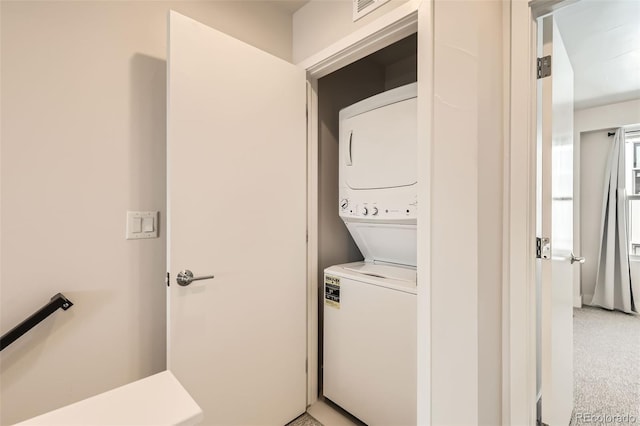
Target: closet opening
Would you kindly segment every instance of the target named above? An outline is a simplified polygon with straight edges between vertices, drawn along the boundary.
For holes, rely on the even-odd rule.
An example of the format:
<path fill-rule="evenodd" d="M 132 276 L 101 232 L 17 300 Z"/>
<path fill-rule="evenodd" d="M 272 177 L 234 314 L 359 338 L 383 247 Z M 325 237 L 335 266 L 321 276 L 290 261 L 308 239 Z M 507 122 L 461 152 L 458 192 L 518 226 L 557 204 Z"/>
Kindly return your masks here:
<path fill-rule="evenodd" d="M 416 331 L 415 308 L 415 234 L 417 230 L 415 224 L 417 169 L 416 139 L 407 147 L 402 140 L 416 138 L 416 120 L 400 110 L 395 115 L 380 115 L 374 132 L 387 131 L 391 133 L 384 140 L 393 155 L 380 155 L 382 151 L 374 152 L 362 179 L 357 185 L 340 178 L 340 165 L 346 161 L 345 155 L 353 156 L 354 163 L 368 155 L 357 146 L 357 142 L 349 142 L 348 150 L 341 146 L 340 112 L 346 108 L 371 102 L 385 103 L 384 97 L 395 92 L 397 101 L 391 100 L 388 104 L 398 105 L 411 96 L 406 94 L 415 90 L 417 79 L 417 34 L 415 33 L 317 80 L 317 271 L 310 279 L 316 284 L 318 321 L 317 364 L 317 396 L 331 405 L 365 423 L 375 423 L 380 414 L 373 410 L 377 397 L 393 403 L 381 388 L 394 391 L 415 423 L 416 403 L 415 384 L 416 368 L 415 353 Z M 354 371 L 348 364 L 326 365 L 324 336 L 335 331 L 336 323 L 326 324 L 325 313 L 329 308 L 332 314 L 342 315 L 334 321 L 345 321 L 345 314 L 357 316 L 350 323 L 340 322 L 339 330 L 350 330 L 336 337 L 344 347 L 353 344 L 372 349 L 376 334 L 384 341 L 385 325 L 388 333 L 403 336 L 412 344 L 400 351 L 412 352 L 403 374 L 413 377 L 413 381 L 401 379 L 393 381 L 374 369 L 375 363 L 370 366 L 369 380 L 361 381 L 356 378 L 366 370 Z M 384 260 L 380 264 L 391 269 L 361 271 L 375 281 L 388 278 L 400 288 L 373 296 L 357 293 L 343 284 L 325 286 L 326 280 L 335 280 L 333 276 L 325 276 L 325 269 L 355 262 L 368 263 L 372 258 Z M 333 381 L 339 375 L 340 387 L 347 386 L 350 394 L 359 395 L 356 402 L 327 394 L 325 375 L 329 369 Z M 391 225 L 379 233 L 366 234 L 367 221 L 386 217 Z M 352 199 L 341 193 L 340 186 L 362 188 L 368 199 Z M 411 306 L 408 316 L 403 316 L 403 303 Z M 349 356 L 359 357 L 355 345 Z M 379 188 L 389 181 L 393 181 L 387 190 Z M 330 292 L 336 292 L 337 302 L 331 300 Z M 403 285 L 413 288 L 413 292 L 404 292 Z M 398 161 L 409 162 L 405 167 L 398 167 Z M 395 365 L 398 360 L 388 359 L 388 365 Z M 352 213 L 353 221 L 343 219 Z M 351 294 L 355 298 L 350 301 L 344 300 Z M 406 299 L 397 304 L 394 298 Z M 393 193 L 401 193 L 394 199 Z M 366 364 L 368 356 L 361 360 Z"/>

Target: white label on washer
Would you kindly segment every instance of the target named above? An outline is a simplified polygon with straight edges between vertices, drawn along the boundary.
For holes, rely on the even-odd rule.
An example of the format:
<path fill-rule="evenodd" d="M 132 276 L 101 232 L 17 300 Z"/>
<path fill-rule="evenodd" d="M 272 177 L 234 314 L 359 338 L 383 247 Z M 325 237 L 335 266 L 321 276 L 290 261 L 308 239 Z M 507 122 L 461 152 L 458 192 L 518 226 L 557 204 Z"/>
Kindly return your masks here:
<path fill-rule="evenodd" d="M 335 308 L 340 309 L 340 278 L 328 275 L 325 275 L 325 282 L 324 280 L 325 288 L 325 305 Z"/>

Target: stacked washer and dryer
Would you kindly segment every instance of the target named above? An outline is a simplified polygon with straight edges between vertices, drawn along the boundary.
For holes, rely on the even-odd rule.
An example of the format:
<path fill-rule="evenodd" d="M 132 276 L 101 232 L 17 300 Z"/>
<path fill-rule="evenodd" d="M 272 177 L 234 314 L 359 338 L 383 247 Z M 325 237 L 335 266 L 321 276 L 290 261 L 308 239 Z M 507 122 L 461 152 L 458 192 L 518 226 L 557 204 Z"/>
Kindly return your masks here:
<path fill-rule="evenodd" d="M 416 225 L 417 195 L 417 83 L 387 91 L 340 110 L 339 159 L 339 214 L 363 255 L 365 261 L 332 266 L 324 270 L 324 309 L 323 390 L 324 396 L 369 425 L 416 425 L 416 295 L 417 229 Z"/>

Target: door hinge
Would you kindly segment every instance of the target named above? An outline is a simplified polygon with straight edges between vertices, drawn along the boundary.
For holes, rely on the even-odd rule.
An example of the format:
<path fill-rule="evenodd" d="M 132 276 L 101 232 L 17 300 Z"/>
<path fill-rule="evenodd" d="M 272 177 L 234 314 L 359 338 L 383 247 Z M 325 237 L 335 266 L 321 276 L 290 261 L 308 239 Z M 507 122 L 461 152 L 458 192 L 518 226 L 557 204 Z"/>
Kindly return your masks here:
<path fill-rule="evenodd" d="M 549 55 L 541 58 L 537 58 L 537 79 L 545 78 L 551 75 L 551 55 Z"/>
<path fill-rule="evenodd" d="M 543 238 L 536 237 L 536 258 L 543 259 L 550 259 L 551 255 L 551 250 L 550 239 L 547 237 L 541 237 Z"/>
<path fill-rule="evenodd" d="M 166 284 L 168 288 L 170 285 L 170 274 L 171 273 L 167 272 L 166 277 Z"/>

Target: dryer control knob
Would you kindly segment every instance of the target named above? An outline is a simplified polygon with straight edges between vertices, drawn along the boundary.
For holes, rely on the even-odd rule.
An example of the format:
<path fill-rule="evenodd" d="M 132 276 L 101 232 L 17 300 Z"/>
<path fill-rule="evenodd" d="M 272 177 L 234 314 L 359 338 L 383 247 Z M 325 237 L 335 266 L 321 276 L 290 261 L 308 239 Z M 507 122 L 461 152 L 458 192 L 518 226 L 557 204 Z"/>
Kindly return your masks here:
<path fill-rule="evenodd" d="M 378 210 L 377 207 L 372 207 L 371 215 L 372 214 L 374 216 L 378 214 Z"/>
<path fill-rule="evenodd" d="M 368 215 L 368 211 L 367 207 L 363 207 L 362 212 L 364 216 Z"/>
<path fill-rule="evenodd" d="M 347 199 L 343 199 L 340 201 L 340 205 L 341 209 L 345 210 L 348 206 L 349 203 Z"/>

